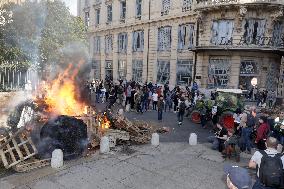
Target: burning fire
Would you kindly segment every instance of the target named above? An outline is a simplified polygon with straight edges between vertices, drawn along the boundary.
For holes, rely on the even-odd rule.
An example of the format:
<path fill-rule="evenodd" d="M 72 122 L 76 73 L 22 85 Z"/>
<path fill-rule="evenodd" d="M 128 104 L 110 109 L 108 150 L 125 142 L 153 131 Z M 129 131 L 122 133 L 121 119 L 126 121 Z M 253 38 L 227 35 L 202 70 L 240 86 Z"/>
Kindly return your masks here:
<path fill-rule="evenodd" d="M 110 128 L 110 122 L 107 117 L 105 113 L 103 116 L 99 118 L 99 122 L 102 130 L 105 130 Z"/>
<path fill-rule="evenodd" d="M 102 129 L 108 129 L 110 126 L 110 122 L 107 118 L 105 114 L 103 118 Z"/>
<path fill-rule="evenodd" d="M 78 64 L 78 67 L 74 67 L 71 63 L 64 72 L 58 75 L 58 77 L 52 81 L 48 83 L 44 83 L 42 87 L 44 92 L 44 101 L 48 107 L 47 108 L 47 112 L 60 115 L 72 115 L 70 116 L 78 115 L 82 115 L 85 111 L 85 107 L 86 105 L 84 103 L 80 102 L 76 99 L 76 94 L 80 93 L 76 87 L 75 80 L 75 78 L 78 73 L 79 69 L 83 62 L 83 61 Z"/>

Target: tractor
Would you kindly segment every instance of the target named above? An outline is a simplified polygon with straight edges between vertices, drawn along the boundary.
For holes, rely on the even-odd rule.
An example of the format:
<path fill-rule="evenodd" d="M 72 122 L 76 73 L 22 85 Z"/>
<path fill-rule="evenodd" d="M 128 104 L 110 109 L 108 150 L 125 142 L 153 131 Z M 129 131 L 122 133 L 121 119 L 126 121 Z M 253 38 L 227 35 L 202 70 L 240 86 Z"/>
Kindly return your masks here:
<path fill-rule="evenodd" d="M 201 121 L 201 116 L 200 112 L 203 107 L 205 106 L 209 113 L 209 110 L 210 112 L 213 106 L 217 106 L 217 114 L 219 114 L 219 122 L 223 124 L 225 128 L 229 129 L 234 127 L 234 120 L 233 115 L 236 111 L 238 108 L 242 111 L 244 107 L 244 98 L 242 94 L 242 90 L 240 89 L 217 89 L 216 92 L 216 99 L 215 101 L 209 100 L 199 101 L 197 102 L 195 107 L 191 113 L 191 118 L 192 122 L 196 123 L 200 123 Z"/>

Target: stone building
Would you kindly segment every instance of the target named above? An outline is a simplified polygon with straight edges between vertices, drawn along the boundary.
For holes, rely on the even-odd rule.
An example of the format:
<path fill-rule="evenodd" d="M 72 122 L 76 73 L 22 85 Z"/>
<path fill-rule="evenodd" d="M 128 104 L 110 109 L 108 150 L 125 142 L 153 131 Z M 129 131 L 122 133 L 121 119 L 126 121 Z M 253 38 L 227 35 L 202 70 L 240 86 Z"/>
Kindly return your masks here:
<path fill-rule="evenodd" d="M 283 38 L 284 30 L 284 20 L 283 16 L 284 0 L 78 0 L 78 14 L 84 19 L 90 39 L 90 50 L 92 58 L 94 77 L 101 78 L 109 77 L 116 79 L 136 80 L 141 82 L 150 81 L 163 84 L 169 81 L 170 85 L 185 85 L 190 84 L 192 80 L 196 80 L 202 88 L 237 88 L 241 86 L 247 89 L 251 87 L 250 81 L 254 77 L 258 78 L 258 87 L 274 90 L 282 83 L 279 77 L 284 44 Z"/>
<path fill-rule="evenodd" d="M 12 2 L 18 4 L 22 3 L 26 0 L 0 0 L 0 7 L 5 4 L 11 3 Z"/>

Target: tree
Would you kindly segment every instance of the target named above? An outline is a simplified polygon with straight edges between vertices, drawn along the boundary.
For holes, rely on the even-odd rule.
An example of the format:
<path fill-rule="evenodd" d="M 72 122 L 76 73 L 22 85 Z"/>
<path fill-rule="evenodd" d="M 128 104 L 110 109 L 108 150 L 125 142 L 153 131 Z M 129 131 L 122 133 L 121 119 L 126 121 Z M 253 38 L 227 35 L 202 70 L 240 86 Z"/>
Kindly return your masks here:
<path fill-rule="evenodd" d="M 84 29 L 84 25 L 81 19 L 73 16 L 69 12 L 68 8 L 61 1 L 57 0 L 52 1 L 46 0 L 47 1 L 33 2 L 28 1 L 20 5 L 9 4 L 4 7 L 8 11 L 12 11 L 13 15 L 12 17 L 13 21 L 5 25 L 0 32 L 0 38 L 4 48 L 0 48 L 0 62 L 7 59 L 24 62 L 29 62 L 29 64 L 42 71 L 55 64 L 59 63 L 64 55 L 62 49 L 72 43 L 81 43 L 86 44 L 86 34 Z M 0 21 L 1 23 L 1 16 Z"/>

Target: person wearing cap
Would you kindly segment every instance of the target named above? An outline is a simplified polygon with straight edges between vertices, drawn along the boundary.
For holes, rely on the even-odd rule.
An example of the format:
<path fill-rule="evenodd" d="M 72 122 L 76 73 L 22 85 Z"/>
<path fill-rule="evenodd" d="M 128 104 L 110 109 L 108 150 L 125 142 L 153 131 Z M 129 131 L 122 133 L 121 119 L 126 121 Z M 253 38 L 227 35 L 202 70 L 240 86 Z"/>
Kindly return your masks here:
<path fill-rule="evenodd" d="M 224 171 L 227 176 L 227 187 L 230 189 L 247 189 L 251 188 L 251 184 L 252 184 L 251 178 L 249 175 L 248 171 L 244 168 L 236 166 L 226 165 L 224 167 Z"/>

